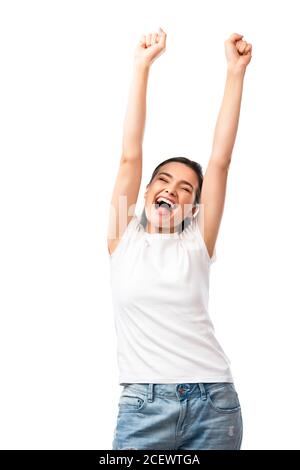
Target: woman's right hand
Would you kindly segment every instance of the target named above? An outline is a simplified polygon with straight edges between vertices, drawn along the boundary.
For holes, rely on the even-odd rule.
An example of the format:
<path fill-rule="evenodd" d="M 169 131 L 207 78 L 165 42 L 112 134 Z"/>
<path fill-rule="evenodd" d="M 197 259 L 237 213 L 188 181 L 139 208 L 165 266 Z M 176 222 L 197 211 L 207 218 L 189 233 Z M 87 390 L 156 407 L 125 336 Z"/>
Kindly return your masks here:
<path fill-rule="evenodd" d="M 155 60 L 165 51 L 166 47 L 166 33 L 159 27 L 159 33 L 152 33 L 142 36 L 135 50 L 134 58 L 137 63 L 150 67 Z"/>

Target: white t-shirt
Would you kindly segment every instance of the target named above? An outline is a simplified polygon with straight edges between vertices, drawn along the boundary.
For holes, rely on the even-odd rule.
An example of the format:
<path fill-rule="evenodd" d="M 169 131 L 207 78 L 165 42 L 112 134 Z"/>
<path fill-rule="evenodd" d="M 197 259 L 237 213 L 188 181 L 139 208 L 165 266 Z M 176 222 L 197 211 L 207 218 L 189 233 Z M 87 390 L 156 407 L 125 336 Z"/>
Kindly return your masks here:
<path fill-rule="evenodd" d="M 210 258 L 196 219 L 192 219 L 190 224 L 181 233 L 177 232 L 166 234 L 146 232 L 141 222 L 141 216 L 134 215 L 127 226 L 115 250 L 110 254 L 111 288 L 118 348 L 117 357 L 119 372 L 119 384 L 134 383 L 184 383 L 207 382 L 234 382 L 230 369 L 230 362 L 216 338 L 214 328 L 208 312 L 209 288 L 209 273 L 211 264 L 216 260 L 216 249 Z"/>

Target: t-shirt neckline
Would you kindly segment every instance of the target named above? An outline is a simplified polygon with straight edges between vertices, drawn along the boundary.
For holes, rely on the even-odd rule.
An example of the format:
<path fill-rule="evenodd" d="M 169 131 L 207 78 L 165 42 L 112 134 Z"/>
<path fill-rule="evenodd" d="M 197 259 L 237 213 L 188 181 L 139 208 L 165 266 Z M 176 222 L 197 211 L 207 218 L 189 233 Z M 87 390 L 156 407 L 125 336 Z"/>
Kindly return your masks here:
<path fill-rule="evenodd" d="M 144 229 L 144 234 L 146 237 L 147 238 L 155 239 L 156 238 L 177 238 L 179 237 L 179 233 L 177 231 L 173 233 L 161 233 L 157 232 L 153 233 L 150 233 L 145 230 Z"/>
<path fill-rule="evenodd" d="M 159 238 L 159 239 L 172 238 L 179 238 L 179 233 L 178 231 L 172 232 L 167 233 L 167 232 L 162 233 L 158 232 L 150 233 L 145 230 L 144 226 L 140 223 L 142 230 L 146 238 L 150 239 L 154 239 Z"/>

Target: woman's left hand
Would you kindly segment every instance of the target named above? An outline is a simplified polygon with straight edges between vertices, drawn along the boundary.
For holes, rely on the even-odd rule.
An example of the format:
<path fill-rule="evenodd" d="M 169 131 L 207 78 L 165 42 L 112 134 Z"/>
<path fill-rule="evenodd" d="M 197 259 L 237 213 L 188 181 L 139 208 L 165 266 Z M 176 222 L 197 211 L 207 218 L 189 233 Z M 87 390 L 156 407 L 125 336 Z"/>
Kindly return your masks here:
<path fill-rule="evenodd" d="M 225 52 L 227 61 L 228 69 L 234 72 L 244 72 L 252 57 L 252 44 L 242 40 L 243 36 L 234 32 L 225 42 Z"/>

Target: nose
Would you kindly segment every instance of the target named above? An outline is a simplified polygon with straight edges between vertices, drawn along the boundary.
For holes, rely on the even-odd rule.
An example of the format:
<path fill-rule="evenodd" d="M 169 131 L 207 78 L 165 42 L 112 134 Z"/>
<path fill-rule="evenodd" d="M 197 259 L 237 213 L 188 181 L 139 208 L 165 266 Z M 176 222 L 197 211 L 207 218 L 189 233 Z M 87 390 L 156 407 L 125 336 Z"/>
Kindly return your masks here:
<path fill-rule="evenodd" d="M 174 196 L 176 195 L 176 191 L 175 190 L 171 190 L 167 189 L 166 191 Z"/>

